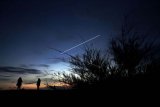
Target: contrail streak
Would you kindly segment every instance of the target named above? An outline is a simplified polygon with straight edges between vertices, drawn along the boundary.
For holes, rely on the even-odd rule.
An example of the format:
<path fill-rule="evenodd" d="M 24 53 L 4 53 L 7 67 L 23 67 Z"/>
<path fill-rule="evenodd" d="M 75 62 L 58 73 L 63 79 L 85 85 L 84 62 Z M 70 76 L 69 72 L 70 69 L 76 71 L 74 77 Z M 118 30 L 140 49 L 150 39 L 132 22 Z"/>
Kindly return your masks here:
<path fill-rule="evenodd" d="M 75 48 L 88 42 L 92 40 L 97 38 L 98 37 L 102 35 L 98 35 L 94 37 L 83 42 L 73 47 L 68 49 L 63 52 L 59 53 L 61 54 L 65 54 L 64 53 L 69 51 Z"/>

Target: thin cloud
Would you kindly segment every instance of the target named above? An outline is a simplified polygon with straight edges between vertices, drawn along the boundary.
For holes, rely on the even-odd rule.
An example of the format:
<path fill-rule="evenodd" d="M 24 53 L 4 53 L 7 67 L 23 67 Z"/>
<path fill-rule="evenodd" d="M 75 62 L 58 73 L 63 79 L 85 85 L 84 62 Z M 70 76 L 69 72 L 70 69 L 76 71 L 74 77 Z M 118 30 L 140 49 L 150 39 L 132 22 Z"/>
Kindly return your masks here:
<path fill-rule="evenodd" d="M 29 65 L 21 64 L 20 67 L 25 68 L 29 68 Z"/>
<path fill-rule="evenodd" d="M 19 67 L 3 66 L 5 67 L 0 67 L 0 72 L 5 72 L 16 73 L 23 74 L 27 73 L 32 74 L 39 74 L 43 73 L 39 70 L 35 69 L 31 69 Z"/>
<path fill-rule="evenodd" d="M 0 77 L 11 77 L 13 76 L 7 75 L 0 75 Z"/>
<path fill-rule="evenodd" d="M 27 65 L 23 64 L 19 66 L 27 68 L 36 67 L 45 67 L 46 68 L 50 66 L 46 64 L 31 64 Z"/>
<path fill-rule="evenodd" d="M 40 64 L 36 66 L 44 67 L 48 68 L 50 66 L 46 64 Z"/>
<path fill-rule="evenodd" d="M 1 79 L 0 77 L 0 81 L 10 81 L 11 79 L 10 78 L 2 77 Z"/>

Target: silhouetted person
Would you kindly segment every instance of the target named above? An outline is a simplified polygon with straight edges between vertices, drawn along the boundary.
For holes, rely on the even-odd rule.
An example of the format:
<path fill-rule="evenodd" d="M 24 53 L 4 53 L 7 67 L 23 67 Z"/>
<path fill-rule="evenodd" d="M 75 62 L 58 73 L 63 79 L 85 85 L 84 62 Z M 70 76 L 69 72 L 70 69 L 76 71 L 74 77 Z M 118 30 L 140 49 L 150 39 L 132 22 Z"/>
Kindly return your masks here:
<path fill-rule="evenodd" d="M 37 90 L 39 90 L 40 85 L 41 81 L 39 77 L 37 81 Z"/>
<path fill-rule="evenodd" d="M 54 89 L 55 91 L 56 87 L 54 84 Z"/>
<path fill-rule="evenodd" d="M 20 90 L 22 85 L 22 81 L 23 82 L 21 77 L 19 77 L 17 81 L 16 87 L 17 85 L 17 90 Z"/>

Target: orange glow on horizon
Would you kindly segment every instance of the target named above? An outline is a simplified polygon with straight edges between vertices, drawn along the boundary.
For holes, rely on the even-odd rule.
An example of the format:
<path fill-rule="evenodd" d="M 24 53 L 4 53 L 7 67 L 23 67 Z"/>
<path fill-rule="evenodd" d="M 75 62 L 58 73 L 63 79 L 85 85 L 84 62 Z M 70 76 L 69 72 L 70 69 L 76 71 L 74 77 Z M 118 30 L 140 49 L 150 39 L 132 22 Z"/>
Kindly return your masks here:
<path fill-rule="evenodd" d="M 36 84 L 23 84 L 22 87 L 22 89 L 37 89 L 37 88 Z M 42 84 L 40 86 L 40 90 L 42 88 L 46 88 L 46 85 Z"/>
<path fill-rule="evenodd" d="M 16 90 L 17 88 L 15 84 L 16 83 L 3 83 L 2 85 L 1 83 L 0 90 Z M 36 83 L 27 84 L 23 83 L 21 87 L 21 89 L 28 90 L 36 90 L 37 88 L 37 87 Z M 53 86 L 62 87 L 66 89 L 70 88 L 70 85 L 66 84 L 62 82 L 56 82 L 52 83 L 48 83 L 49 86 Z M 40 89 L 40 90 L 44 90 L 42 89 L 46 90 L 49 89 L 46 84 L 42 83 L 41 82 Z"/>

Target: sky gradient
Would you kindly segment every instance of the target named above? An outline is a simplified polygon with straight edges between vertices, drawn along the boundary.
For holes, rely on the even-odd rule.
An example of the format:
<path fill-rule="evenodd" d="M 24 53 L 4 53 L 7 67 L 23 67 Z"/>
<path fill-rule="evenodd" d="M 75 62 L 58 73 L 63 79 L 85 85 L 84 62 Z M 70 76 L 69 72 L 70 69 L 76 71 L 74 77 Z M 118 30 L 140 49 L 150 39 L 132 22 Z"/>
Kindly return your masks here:
<path fill-rule="evenodd" d="M 74 46 L 98 35 L 102 35 L 101 36 L 85 44 L 93 44 L 93 46 L 102 50 L 107 49 L 107 45 L 112 36 L 117 33 L 121 26 L 123 20 L 123 16 L 127 14 L 131 14 L 131 17 L 134 19 L 133 22 L 140 24 L 142 29 L 147 29 L 155 26 L 158 32 L 160 27 L 157 27 L 160 23 L 159 18 L 160 20 L 159 4 L 153 0 L 149 2 L 145 0 L 1 0 L 0 3 L 0 67 L 19 67 L 29 69 L 39 70 L 44 73 L 44 70 L 48 70 L 48 72 L 66 71 L 69 67 L 68 63 L 64 63 L 59 60 L 54 60 L 51 58 L 57 58 L 68 57 L 64 54 L 57 52 L 49 48 L 55 48 L 64 51 Z M 66 52 L 72 55 L 81 54 L 83 45 Z M 0 81 L 2 82 L 4 75 L 6 71 L 4 69 L 0 69 L 0 74 L 1 72 Z M 36 77 L 33 78 L 36 79 Z"/>

